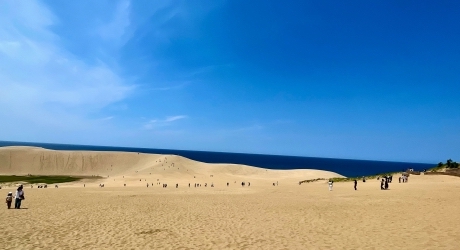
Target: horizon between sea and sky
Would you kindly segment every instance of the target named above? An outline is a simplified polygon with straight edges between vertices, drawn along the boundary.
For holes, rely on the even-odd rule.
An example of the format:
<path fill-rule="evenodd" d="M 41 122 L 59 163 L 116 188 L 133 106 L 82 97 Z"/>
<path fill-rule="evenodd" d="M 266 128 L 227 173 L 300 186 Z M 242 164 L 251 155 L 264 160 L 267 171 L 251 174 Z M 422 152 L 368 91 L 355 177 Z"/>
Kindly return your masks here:
<path fill-rule="evenodd" d="M 22 1 L 0 0 L 0 141 L 12 141 L 224 152 L 407 162 L 434 163 L 448 159 L 458 160 L 460 152 L 460 32 L 460 2 L 450 1 L 282 1 L 131 1 L 127 0 L 101 1 Z"/>

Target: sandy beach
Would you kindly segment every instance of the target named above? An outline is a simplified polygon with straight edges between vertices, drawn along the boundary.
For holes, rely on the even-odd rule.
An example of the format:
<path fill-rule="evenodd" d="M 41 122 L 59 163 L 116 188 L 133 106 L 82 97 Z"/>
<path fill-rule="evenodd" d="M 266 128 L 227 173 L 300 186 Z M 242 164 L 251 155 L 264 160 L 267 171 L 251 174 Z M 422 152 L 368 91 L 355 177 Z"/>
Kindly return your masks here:
<path fill-rule="evenodd" d="M 341 175 L 321 170 L 268 170 L 247 166 L 227 164 L 205 164 L 177 156 L 149 155 L 135 153 L 54 151 L 27 147 L 0 148 L 0 173 L 6 175 L 19 174 L 99 175 L 106 178 L 99 180 L 84 180 L 41 189 L 25 185 L 25 200 L 21 210 L 7 210 L 5 205 L 0 211 L 3 222 L 0 243 L 3 249 L 457 249 L 460 241 L 460 212 L 460 178 L 449 176 L 411 176 L 408 183 L 398 183 L 397 179 L 390 184 L 390 189 L 382 191 L 377 180 L 358 182 L 358 190 L 354 191 L 352 182 L 335 183 L 333 191 L 329 191 L 326 181 L 298 184 L 300 180 L 336 177 Z M 2 185 L 1 192 L 5 195 L 15 187 Z M 202 187 L 193 187 L 198 182 Z M 243 188 L 240 182 L 247 182 Z M 100 188 L 101 182 L 106 187 Z M 162 187 L 167 182 L 168 188 Z"/>

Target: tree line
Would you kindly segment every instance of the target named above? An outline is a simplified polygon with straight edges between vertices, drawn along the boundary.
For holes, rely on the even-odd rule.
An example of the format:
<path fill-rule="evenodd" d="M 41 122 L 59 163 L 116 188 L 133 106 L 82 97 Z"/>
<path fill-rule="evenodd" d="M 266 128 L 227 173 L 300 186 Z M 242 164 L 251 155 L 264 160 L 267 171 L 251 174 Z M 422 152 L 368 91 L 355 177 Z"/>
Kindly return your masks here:
<path fill-rule="evenodd" d="M 439 162 L 437 166 L 438 168 L 442 168 L 445 167 L 450 169 L 455 168 L 459 168 L 460 164 L 456 162 L 451 159 L 449 159 L 445 162 L 447 163 Z"/>

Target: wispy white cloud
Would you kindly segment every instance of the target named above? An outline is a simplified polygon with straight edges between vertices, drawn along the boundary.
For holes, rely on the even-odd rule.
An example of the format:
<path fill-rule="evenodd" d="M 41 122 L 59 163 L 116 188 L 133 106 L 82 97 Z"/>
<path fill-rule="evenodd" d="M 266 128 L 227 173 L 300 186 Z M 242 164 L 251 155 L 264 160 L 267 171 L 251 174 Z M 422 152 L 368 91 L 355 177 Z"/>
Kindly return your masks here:
<path fill-rule="evenodd" d="M 144 124 L 144 129 L 151 129 L 168 126 L 172 124 L 174 122 L 183 119 L 188 118 L 188 116 L 183 115 L 180 115 L 176 116 L 171 116 L 167 117 L 164 119 L 155 119 L 151 120 Z"/>
<path fill-rule="evenodd" d="M 98 120 L 102 121 L 106 121 L 111 120 L 115 117 L 113 116 L 108 116 L 110 117 L 105 117 Z"/>
<path fill-rule="evenodd" d="M 168 86 L 163 87 L 143 88 L 144 91 L 161 91 L 178 90 L 182 89 L 191 83 L 188 81 L 180 84 Z"/>
<path fill-rule="evenodd" d="M 187 118 L 187 116 L 181 115 L 177 116 L 171 116 L 166 118 L 165 121 L 166 122 L 170 122 L 178 120 Z"/>
<path fill-rule="evenodd" d="M 41 1 L 32 0 L 27 2 L 19 1 L 0 1 L 0 120 L 12 123 L 23 121 L 27 121 L 33 126 L 37 124 L 52 126 L 72 126 L 91 125 L 91 121 L 88 117 L 105 107 L 124 99 L 135 89 L 135 85 L 129 83 L 111 67 L 102 61 L 94 58 L 96 63 L 88 63 L 71 53 L 62 45 L 59 35 L 53 32 L 51 27 L 60 21 Z M 122 2 L 118 11 L 123 12 L 121 20 L 116 20 L 108 26 L 107 30 L 123 29 L 127 22 L 127 2 Z M 122 36 L 118 32 L 115 36 Z"/>
<path fill-rule="evenodd" d="M 131 2 L 128 0 L 119 1 L 113 14 L 111 21 L 100 26 L 97 30 L 97 34 L 101 36 L 104 39 L 109 41 L 117 46 L 121 46 L 129 39 L 130 33 L 128 35 L 127 30 L 131 23 L 130 18 Z"/>

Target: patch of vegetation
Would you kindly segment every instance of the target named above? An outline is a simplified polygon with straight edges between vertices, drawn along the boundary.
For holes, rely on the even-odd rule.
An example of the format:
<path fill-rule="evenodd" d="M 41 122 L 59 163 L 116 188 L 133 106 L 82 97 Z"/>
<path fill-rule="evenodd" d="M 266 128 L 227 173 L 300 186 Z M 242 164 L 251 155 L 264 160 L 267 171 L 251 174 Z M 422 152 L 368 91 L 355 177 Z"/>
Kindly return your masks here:
<path fill-rule="evenodd" d="M 429 169 L 429 171 L 434 172 L 440 171 L 446 169 L 458 169 L 460 166 L 460 164 L 454 161 L 451 160 L 453 159 L 449 159 L 445 162 L 447 163 L 439 162 L 436 167 Z"/>
<path fill-rule="evenodd" d="M 362 180 L 363 178 L 363 176 L 359 177 L 340 177 L 332 178 L 330 179 L 334 182 L 350 182 L 356 180 Z M 379 177 L 395 175 L 402 172 L 388 172 L 390 173 L 385 173 L 374 175 L 364 176 L 365 179 L 368 180 L 372 179 L 376 179 Z"/>
<path fill-rule="evenodd" d="M 327 180 L 323 178 L 317 178 L 315 179 L 310 179 L 302 181 L 299 182 L 299 185 L 303 183 L 307 183 L 314 182 L 322 180 Z"/>
<path fill-rule="evenodd" d="M 102 177 L 94 176 L 42 176 L 30 175 L 24 176 L 8 175 L 0 175 L 0 183 L 9 183 L 14 182 L 12 183 L 22 182 L 32 184 L 40 183 L 49 184 L 53 184 L 71 182 L 77 181 L 83 179 L 97 179 Z"/>

